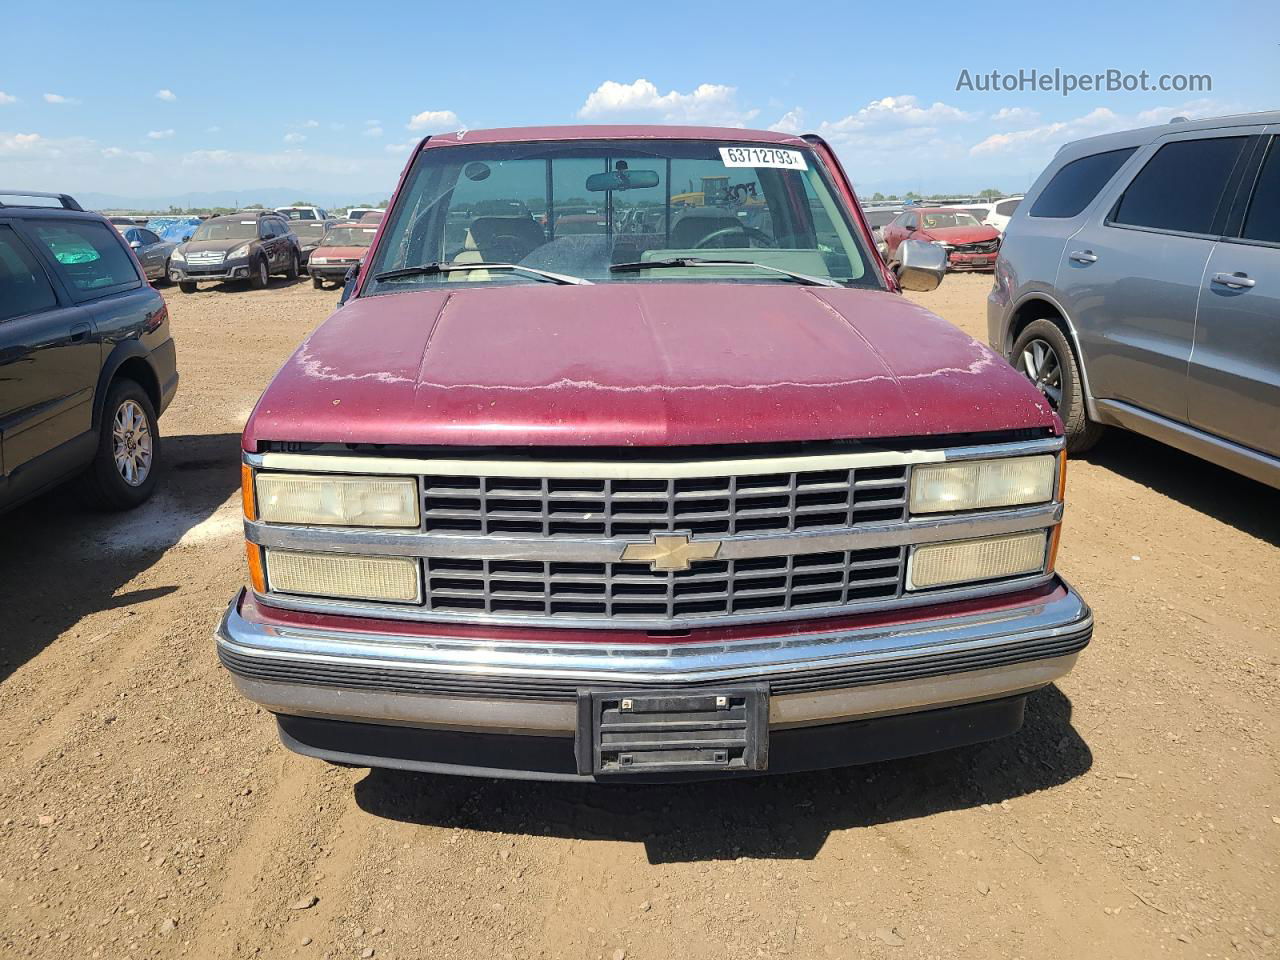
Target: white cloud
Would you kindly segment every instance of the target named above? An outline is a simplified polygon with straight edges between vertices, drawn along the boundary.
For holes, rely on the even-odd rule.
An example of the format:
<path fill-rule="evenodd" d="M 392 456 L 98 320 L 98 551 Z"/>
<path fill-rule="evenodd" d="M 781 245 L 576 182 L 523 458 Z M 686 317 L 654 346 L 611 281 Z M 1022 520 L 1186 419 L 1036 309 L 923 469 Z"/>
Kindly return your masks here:
<path fill-rule="evenodd" d="M 412 116 L 406 126 L 408 130 L 426 133 L 439 133 L 458 129 L 461 125 L 456 114 L 450 110 L 427 110 Z"/>
<path fill-rule="evenodd" d="M 152 130 L 147 133 L 147 138 L 153 140 L 160 140 L 171 139 L 175 134 L 175 130 L 171 128 L 160 130 Z"/>
<path fill-rule="evenodd" d="M 1077 117 L 1022 129 L 1006 130 L 991 134 L 969 149 L 970 156 L 987 156 L 1003 154 L 1047 160 L 1060 145 L 1077 139 L 1167 122 L 1174 116 L 1185 116 L 1192 119 L 1231 112 L 1234 106 L 1207 99 L 1200 99 L 1176 105 L 1155 107 L 1135 114 L 1121 114 L 1103 106 Z"/>
<path fill-rule="evenodd" d="M 95 142 L 91 139 L 81 137 L 61 138 L 47 138 L 37 133 L 12 133 L 0 131 L 0 158 L 15 160 L 36 160 L 43 161 L 75 158 L 85 154 L 94 148 Z"/>
<path fill-rule="evenodd" d="M 81 101 L 77 99 L 68 97 L 55 93 L 44 93 L 43 96 L 44 101 L 51 104 L 61 104 L 66 105 L 77 104 Z"/>
<path fill-rule="evenodd" d="M 309 119 L 300 124 L 304 128 L 316 128 L 320 126 L 319 121 L 313 119 Z"/>
<path fill-rule="evenodd" d="M 145 164 L 153 163 L 155 155 L 146 151 L 131 151 L 112 146 L 101 149 L 101 156 L 105 159 L 125 159 Z"/>
<path fill-rule="evenodd" d="M 881 98 L 838 120 L 822 122 L 818 133 L 834 141 L 853 138 L 864 132 L 871 132 L 878 138 L 887 130 L 901 130 L 913 128 L 935 130 L 940 127 L 972 121 L 972 115 L 939 101 L 927 106 L 921 105 L 917 97 L 908 94 Z"/>
<path fill-rule="evenodd" d="M 1004 107 L 989 116 L 991 121 L 1009 126 L 1021 126 L 1035 123 L 1040 117 L 1039 112 L 1024 107 Z"/>
<path fill-rule="evenodd" d="M 663 95 L 648 79 L 640 78 L 629 84 L 608 80 L 591 92 L 578 112 L 579 117 L 586 119 L 609 117 L 649 117 L 668 123 L 686 123 L 743 126 L 758 115 L 758 109 L 743 110 L 736 102 L 736 87 L 720 84 L 702 83 L 689 93 L 672 90 Z"/>
<path fill-rule="evenodd" d="M 156 98 L 166 102 L 174 102 L 179 98 L 170 89 L 165 88 L 157 91 L 154 95 Z"/>
<path fill-rule="evenodd" d="M 372 126 L 367 126 L 361 135 L 368 137 L 382 137 L 384 132 L 383 127 L 374 125 Z"/>
<path fill-rule="evenodd" d="M 799 107 L 794 107 L 786 113 L 776 122 L 768 128 L 773 131 L 791 134 L 800 134 L 805 132 L 804 111 Z"/>
<path fill-rule="evenodd" d="M 217 149 L 203 149 L 184 153 L 178 158 L 181 166 L 202 176 L 215 176 L 225 183 L 229 171 L 259 173 L 288 173 L 301 176 L 313 173 L 339 175 L 349 175 L 363 172 L 361 161 L 355 159 L 308 153 L 300 150 L 291 150 L 269 153 L 258 153 Z"/>
<path fill-rule="evenodd" d="M 306 141 L 307 137 L 304 135 L 296 132 L 292 132 L 287 134 L 283 137 L 283 141 L 288 144 L 298 144 Z"/>
<path fill-rule="evenodd" d="M 18 98 L 3 91 L 0 91 L 0 105 L 15 103 Z"/>

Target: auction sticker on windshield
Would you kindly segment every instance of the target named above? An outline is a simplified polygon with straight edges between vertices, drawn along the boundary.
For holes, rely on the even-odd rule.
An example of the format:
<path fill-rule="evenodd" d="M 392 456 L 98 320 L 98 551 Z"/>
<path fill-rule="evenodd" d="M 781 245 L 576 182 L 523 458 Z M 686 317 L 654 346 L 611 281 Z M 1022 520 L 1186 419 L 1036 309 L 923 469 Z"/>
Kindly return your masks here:
<path fill-rule="evenodd" d="M 732 168 L 743 167 L 764 167 L 801 170 L 806 170 L 807 166 L 803 153 L 797 150 L 744 146 L 740 147 L 721 147 L 719 150 L 724 166 Z"/>

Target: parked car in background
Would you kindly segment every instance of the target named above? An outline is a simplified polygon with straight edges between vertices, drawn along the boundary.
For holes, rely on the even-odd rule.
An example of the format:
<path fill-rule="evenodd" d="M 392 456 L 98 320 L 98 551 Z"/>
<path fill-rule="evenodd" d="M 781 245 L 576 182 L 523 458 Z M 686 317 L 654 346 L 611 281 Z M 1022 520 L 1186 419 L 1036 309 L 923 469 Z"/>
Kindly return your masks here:
<path fill-rule="evenodd" d="M 135 226 L 115 225 L 138 259 L 149 281 L 168 279 L 170 256 L 177 244 L 163 239 L 148 228 Z"/>
<path fill-rule="evenodd" d="M 308 271 L 312 277 L 313 287 L 320 289 L 326 280 L 341 284 L 350 270 L 362 262 L 377 232 L 377 225 L 341 223 L 333 226 L 328 230 L 319 246 L 313 250 Z"/>
<path fill-rule="evenodd" d="M 985 224 L 993 227 L 1003 233 L 1010 219 L 1023 198 L 1022 194 L 994 201 L 984 217 L 979 219 Z"/>
<path fill-rule="evenodd" d="M 252 210 L 213 218 L 202 223 L 190 240 L 175 247 L 170 258 L 170 277 L 183 293 L 194 293 L 201 282 L 246 280 L 255 288 L 267 287 L 271 274 L 281 274 L 290 279 L 296 279 L 300 273 L 301 257 L 298 239 L 282 216 L 274 212 Z"/>
<path fill-rule="evenodd" d="M 120 232 L 105 217 L 84 211 L 69 195 L 0 191 L 0 510 L 8 509 L 56 484 L 81 474 L 85 494 L 104 507 L 122 509 L 140 505 L 153 491 L 161 455 L 157 420 L 177 391 L 178 373 L 165 302 L 150 286 Z"/>
<path fill-rule="evenodd" d="M 364 223 L 371 223 L 376 224 L 381 222 L 384 216 L 384 212 L 375 210 L 373 211 L 368 211 L 362 214 L 357 222 Z"/>
<path fill-rule="evenodd" d="M 1155 126 L 1083 140 L 1064 146 L 1032 187 L 1008 226 L 988 304 L 989 341 L 1037 386 L 1064 421 L 1070 450 L 1088 450 L 1107 424 L 1140 432 L 1273 486 L 1280 481 L 1280 111 Z"/>
<path fill-rule="evenodd" d="M 1041 395 L 988 348 L 906 299 L 871 247 L 850 185 L 829 147 L 816 137 L 720 128 L 585 127 L 468 131 L 465 139 L 435 136 L 414 147 L 389 212 L 343 303 L 276 374 L 247 422 L 242 443 L 249 590 L 234 597 L 218 630 L 218 654 L 241 692 L 275 714 L 285 744 L 307 755 L 349 765 L 580 781 L 732 776 L 849 764 L 942 749 L 1007 734 L 1021 725 L 1026 695 L 1068 672 L 1093 631 L 1089 607 L 1054 571 L 1066 467 L 1060 422 Z M 553 210 L 555 197 L 597 197 L 607 229 L 563 236 L 528 211 Z M 912 237 L 897 247 L 902 285 L 930 290 L 946 272 L 942 248 Z M 679 219 L 665 209 L 651 233 L 611 232 L 633 209 L 672 208 L 688 183 L 733 184 Z M 744 223 L 744 196 L 769 209 Z"/>
<path fill-rule="evenodd" d="M 878 250 L 883 258 L 887 252 L 883 236 L 883 229 L 903 212 L 903 207 L 899 206 L 890 207 L 882 206 L 863 207 L 864 218 L 871 231 Z"/>
<path fill-rule="evenodd" d="M 346 219 L 357 222 L 367 214 L 376 213 L 380 214 L 386 211 L 382 208 L 354 207 L 348 210 L 346 214 Z"/>
<path fill-rule="evenodd" d="M 301 220 L 324 220 L 329 219 L 327 212 L 321 208 L 313 206 L 287 206 L 275 208 L 275 212 L 292 221 Z"/>
<path fill-rule="evenodd" d="M 956 271 L 994 270 L 1001 235 L 993 228 L 982 224 L 972 215 L 963 210 L 914 206 L 905 210 L 882 230 L 888 261 L 896 266 L 898 260 L 897 251 L 904 241 L 911 238 L 936 244 L 946 252 L 948 268 Z"/>
<path fill-rule="evenodd" d="M 289 221 L 290 229 L 298 239 L 300 257 L 302 268 L 306 269 L 310 258 L 315 249 L 320 245 L 326 233 L 337 221 L 327 219 L 325 220 L 295 220 Z"/>
<path fill-rule="evenodd" d="M 163 239 L 177 243 L 187 241 L 203 221 L 198 216 L 167 216 L 151 218 L 145 226 Z"/>

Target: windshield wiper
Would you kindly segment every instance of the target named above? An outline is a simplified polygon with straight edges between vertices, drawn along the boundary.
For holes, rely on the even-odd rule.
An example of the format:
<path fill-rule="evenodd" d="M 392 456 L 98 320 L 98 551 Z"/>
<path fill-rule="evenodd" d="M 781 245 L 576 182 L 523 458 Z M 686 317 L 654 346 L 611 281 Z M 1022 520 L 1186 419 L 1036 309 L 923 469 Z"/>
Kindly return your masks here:
<path fill-rule="evenodd" d="M 375 281 L 385 281 L 411 277 L 444 274 L 477 270 L 502 270 L 524 274 L 545 282 L 576 285 L 591 285 L 591 281 L 584 278 L 547 271 L 519 264 L 482 262 L 468 263 L 453 263 L 434 262 L 386 271 L 373 276 Z"/>
<path fill-rule="evenodd" d="M 676 257 L 649 261 L 628 262 L 611 265 L 610 272 L 634 272 L 655 268 L 747 266 L 778 274 L 807 285 L 838 287 L 843 286 L 834 280 L 787 270 L 770 265 L 748 260 L 724 259 L 710 259 L 695 257 Z"/>

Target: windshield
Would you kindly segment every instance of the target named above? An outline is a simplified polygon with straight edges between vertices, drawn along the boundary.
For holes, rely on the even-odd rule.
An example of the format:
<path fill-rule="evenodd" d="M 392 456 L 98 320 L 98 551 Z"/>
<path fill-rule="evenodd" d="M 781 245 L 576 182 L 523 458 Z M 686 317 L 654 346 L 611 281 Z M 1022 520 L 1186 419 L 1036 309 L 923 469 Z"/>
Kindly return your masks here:
<path fill-rule="evenodd" d="M 327 224 L 322 221 L 290 221 L 289 226 L 292 232 L 301 237 L 312 239 L 317 239 L 325 235 Z"/>
<path fill-rule="evenodd" d="M 930 229 L 956 227 L 976 227 L 981 226 L 980 222 L 970 214 L 961 212 L 949 213 L 934 212 L 921 214 L 922 222 L 925 229 Z"/>
<path fill-rule="evenodd" d="M 245 240 L 258 239 L 258 220 L 249 220 L 230 220 L 208 221 L 201 225 L 195 232 L 192 238 L 193 242 L 233 240 Z"/>
<path fill-rule="evenodd" d="M 756 145 L 717 140 L 574 140 L 431 148 L 419 154 L 386 230 L 370 275 L 426 264 L 512 263 L 604 283 L 692 281 L 789 282 L 786 278 L 741 264 L 699 269 L 692 267 L 611 271 L 611 265 L 689 257 L 753 262 L 857 286 L 880 286 L 848 216 L 816 154 L 807 147 Z M 455 283 L 507 284 L 539 282 L 526 274 L 478 269 L 369 280 L 364 292 L 385 293 Z"/>
<path fill-rule="evenodd" d="M 291 221 L 302 220 L 314 220 L 318 219 L 314 208 L 300 207 L 293 208 L 279 208 L 275 211 Z"/>
<path fill-rule="evenodd" d="M 323 246 L 340 247 L 346 246 L 355 247 L 367 247 L 372 243 L 378 227 L 340 226 L 333 228 L 325 235 Z"/>

